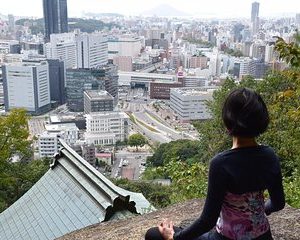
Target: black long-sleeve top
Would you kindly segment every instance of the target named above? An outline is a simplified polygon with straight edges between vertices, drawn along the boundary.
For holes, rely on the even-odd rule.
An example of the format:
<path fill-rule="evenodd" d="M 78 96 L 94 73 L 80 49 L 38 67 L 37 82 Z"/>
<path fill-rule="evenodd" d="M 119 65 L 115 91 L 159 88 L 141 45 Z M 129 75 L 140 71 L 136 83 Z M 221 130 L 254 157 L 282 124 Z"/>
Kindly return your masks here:
<path fill-rule="evenodd" d="M 265 204 L 264 211 L 268 215 L 275 211 L 281 210 L 285 206 L 285 201 L 282 183 L 282 176 L 278 157 L 271 148 L 267 146 L 259 145 L 260 146 L 237 148 L 225 151 L 215 156 L 211 161 L 209 171 L 208 187 L 207 196 L 203 211 L 200 217 L 196 220 L 188 227 L 174 234 L 174 240 L 180 240 L 187 239 L 192 240 L 211 230 L 215 226 L 223 205 L 225 196 L 228 192 L 234 194 L 245 194 L 245 193 L 268 190 L 270 198 Z"/>

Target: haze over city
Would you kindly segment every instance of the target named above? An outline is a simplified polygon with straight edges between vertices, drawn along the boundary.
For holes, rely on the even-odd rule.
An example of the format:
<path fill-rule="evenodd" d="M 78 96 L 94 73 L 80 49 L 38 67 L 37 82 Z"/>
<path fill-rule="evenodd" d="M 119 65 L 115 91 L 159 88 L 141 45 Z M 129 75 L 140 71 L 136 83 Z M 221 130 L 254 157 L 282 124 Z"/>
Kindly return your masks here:
<path fill-rule="evenodd" d="M 127 1 L 113 0 L 108 1 L 102 0 L 84 0 L 86 1 L 68 0 L 68 11 L 70 17 L 82 17 L 86 13 L 118 13 L 126 15 L 139 15 L 151 9 L 156 8 L 163 4 L 169 5 L 187 15 L 204 18 L 208 17 L 221 18 L 231 18 L 236 17 L 249 18 L 249 9 L 253 0 L 234 0 L 222 1 L 218 0 L 208 1 L 199 1 L 187 0 L 183 2 L 178 0 L 148 0 L 144 1 L 136 0 L 125 0 Z M 5 15 L 9 14 L 13 14 L 17 16 L 25 16 L 42 17 L 42 1 L 38 0 L 18 1 L 20 0 L 11 0 L 9 1 L 2 1 L 0 13 Z M 282 1 L 260 0 L 259 2 L 261 6 L 260 11 L 260 17 L 266 17 L 287 16 L 295 13 L 296 9 L 300 9 L 300 1 L 290 0 Z"/>

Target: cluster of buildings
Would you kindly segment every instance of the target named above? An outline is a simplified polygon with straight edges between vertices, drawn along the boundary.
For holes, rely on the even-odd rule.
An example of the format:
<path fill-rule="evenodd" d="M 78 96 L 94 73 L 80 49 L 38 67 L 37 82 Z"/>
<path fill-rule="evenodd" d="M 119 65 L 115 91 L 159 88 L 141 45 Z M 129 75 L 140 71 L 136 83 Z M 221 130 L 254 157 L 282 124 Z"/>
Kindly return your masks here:
<path fill-rule="evenodd" d="M 276 38 L 273 36 L 280 36 L 288 42 L 293 41 L 294 28 L 300 27 L 300 13 L 294 18 L 264 19 L 259 16 L 259 3 L 253 2 L 251 8 L 251 18 L 239 20 L 200 20 L 172 19 L 153 17 L 119 17 L 112 20 L 121 27 L 90 33 L 81 32 L 79 29 L 69 32 L 68 23 L 67 0 L 43 0 L 45 34 L 31 34 L 29 23 L 25 22 L 23 26 L 16 25 L 14 16 L 10 15 L 6 21 L 0 20 L 0 63 L 2 67 L 0 73 L 0 104 L 8 111 L 15 108 L 25 108 L 31 115 L 42 115 L 61 105 L 66 104 L 68 111 L 82 113 L 84 120 L 84 128 L 74 123 L 51 122 L 45 126 L 45 132 L 40 137 L 40 156 L 51 156 L 59 147 L 58 139 L 62 138 L 80 152 L 89 156 L 93 155 L 93 146 L 114 144 L 118 141 L 124 141 L 128 136 L 129 121 L 127 115 L 117 110 L 119 98 L 118 90 L 120 86 L 130 88 L 143 87 L 151 99 L 160 99 L 169 100 L 171 108 L 182 121 L 188 121 L 196 119 L 206 119 L 210 117 L 205 108 L 205 102 L 211 99 L 213 90 L 228 76 L 240 81 L 248 74 L 257 80 L 263 78 L 269 69 L 283 69 L 287 65 L 280 60 L 274 50 Z M 105 20 L 110 21 L 108 16 Z"/>

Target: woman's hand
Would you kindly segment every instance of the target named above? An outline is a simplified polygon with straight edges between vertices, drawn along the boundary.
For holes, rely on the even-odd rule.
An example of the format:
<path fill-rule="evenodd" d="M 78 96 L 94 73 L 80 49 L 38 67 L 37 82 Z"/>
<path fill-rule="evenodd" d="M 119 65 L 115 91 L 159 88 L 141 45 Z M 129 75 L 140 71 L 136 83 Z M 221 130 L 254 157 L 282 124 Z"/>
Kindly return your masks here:
<path fill-rule="evenodd" d="M 173 222 L 168 220 L 164 220 L 158 227 L 159 230 L 161 234 L 164 239 L 165 240 L 173 240 L 174 232 L 173 226 Z"/>

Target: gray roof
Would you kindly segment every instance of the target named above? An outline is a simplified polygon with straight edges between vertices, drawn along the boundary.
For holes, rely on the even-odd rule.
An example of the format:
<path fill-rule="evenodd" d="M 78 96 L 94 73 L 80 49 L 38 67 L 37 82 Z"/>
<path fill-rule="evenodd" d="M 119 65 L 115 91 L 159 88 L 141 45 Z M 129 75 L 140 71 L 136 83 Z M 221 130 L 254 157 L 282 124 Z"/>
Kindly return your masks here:
<path fill-rule="evenodd" d="M 54 239 L 78 229 L 100 222 L 121 217 L 130 213 L 136 213 L 143 214 L 153 209 L 149 202 L 146 200 L 142 194 L 127 191 L 116 186 L 101 174 L 66 144 L 62 142 L 63 147 L 60 152 L 56 157 L 51 167 L 41 179 L 26 193 L 22 197 L 6 210 L 0 214 L 0 240 L 13 239 Z"/>
<path fill-rule="evenodd" d="M 113 102 L 113 96 L 106 91 L 102 90 L 86 90 L 85 89 L 84 94 L 88 96 L 88 98 L 92 100 L 92 101 L 99 100 L 112 100 Z"/>

